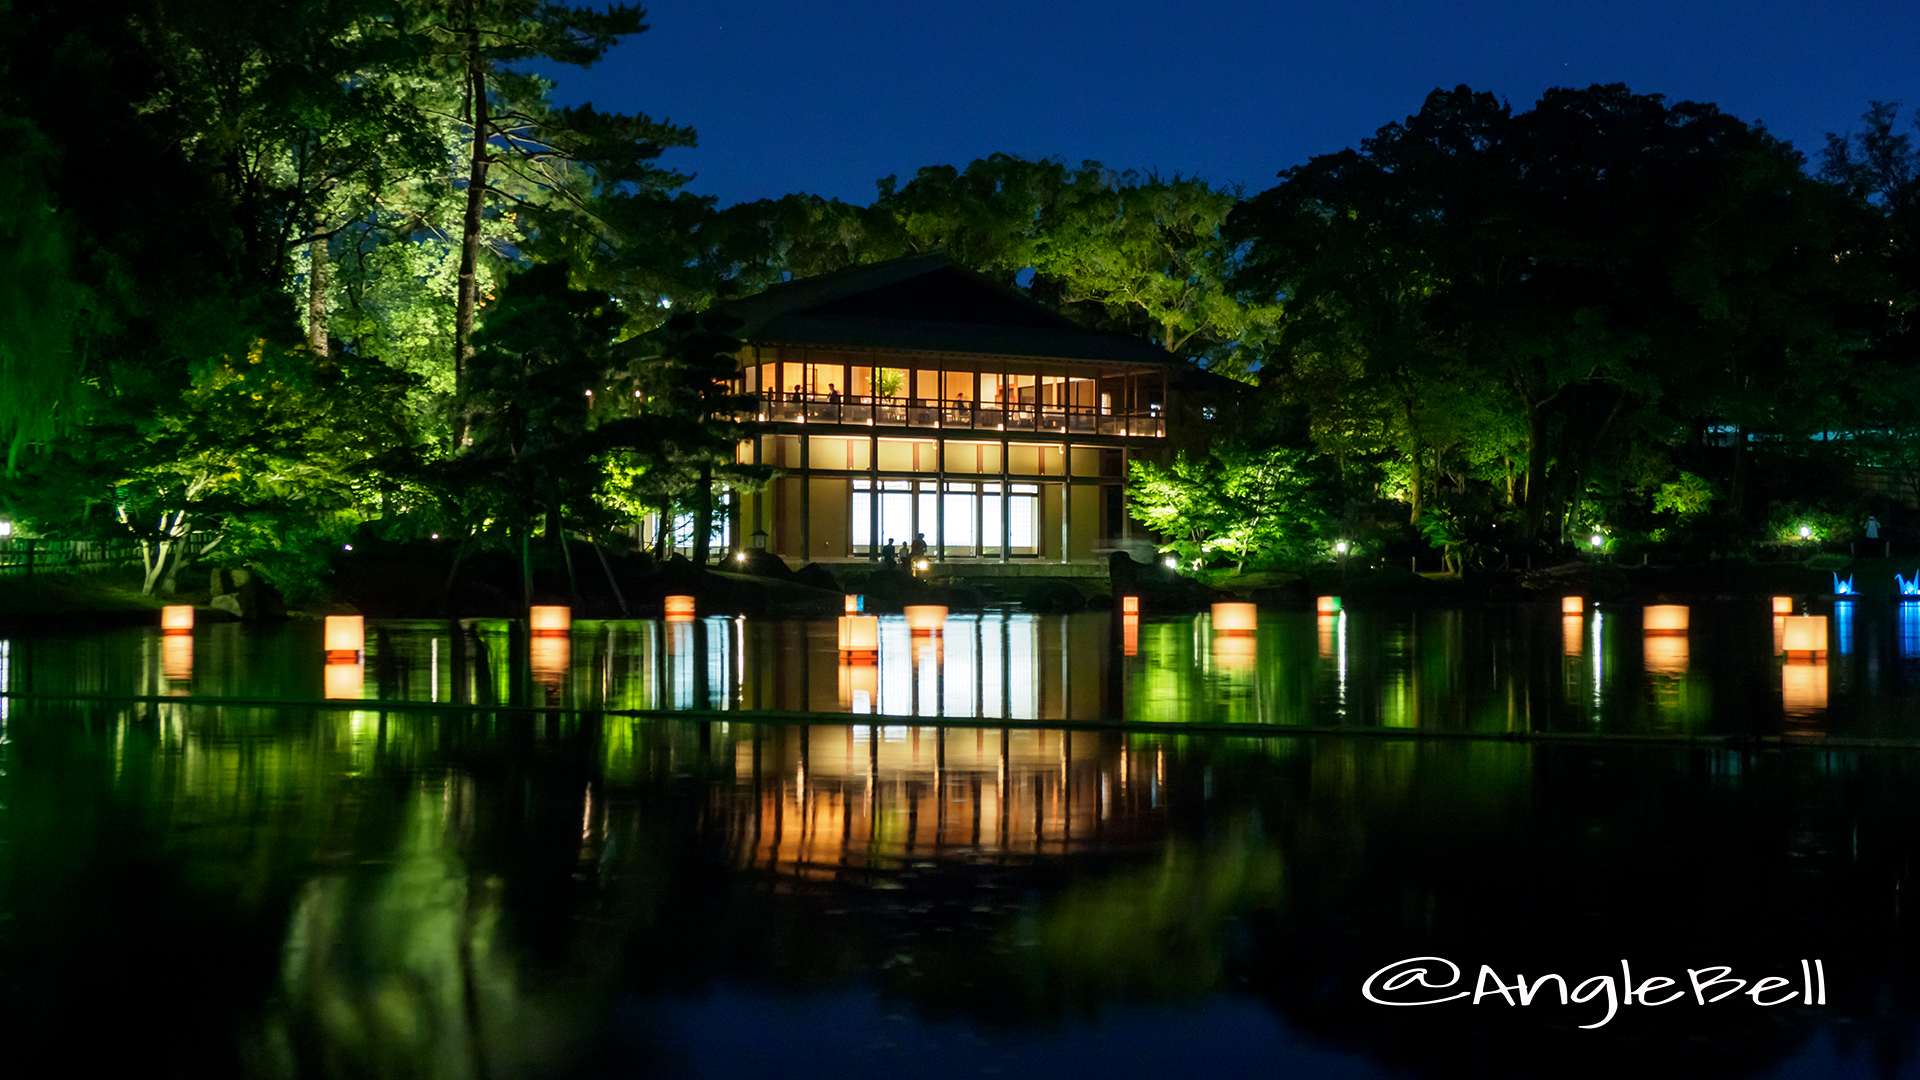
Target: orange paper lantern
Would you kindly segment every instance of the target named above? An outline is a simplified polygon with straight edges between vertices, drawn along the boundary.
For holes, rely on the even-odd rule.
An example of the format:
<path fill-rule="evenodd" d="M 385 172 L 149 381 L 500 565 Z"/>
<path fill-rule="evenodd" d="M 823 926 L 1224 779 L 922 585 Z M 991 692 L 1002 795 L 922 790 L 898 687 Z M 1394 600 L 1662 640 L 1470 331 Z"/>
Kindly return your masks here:
<path fill-rule="evenodd" d="M 324 624 L 324 648 L 329 661 L 358 661 L 364 645 L 364 617 L 356 615 L 346 616 L 326 616 Z"/>
<path fill-rule="evenodd" d="M 1326 615 L 1338 614 L 1342 609 L 1341 597 L 1336 596 L 1318 596 L 1316 603 L 1317 614 Z"/>
<path fill-rule="evenodd" d="M 161 608 L 161 629 L 164 634 L 190 634 L 194 625 L 194 608 L 189 605 L 169 605 Z"/>
<path fill-rule="evenodd" d="M 1790 658 L 1798 657 L 1809 658 L 1824 657 L 1827 652 L 1828 635 L 1827 618 L 1823 616 L 1786 616 L 1781 619 L 1780 649 Z"/>
<path fill-rule="evenodd" d="M 910 605 L 903 608 L 904 616 L 911 631 L 917 635 L 940 633 L 949 613 L 947 607 L 938 605 Z"/>
<path fill-rule="evenodd" d="M 846 615 L 838 619 L 838 649 L 843 658 L 854 656 L 878 656 L 878 618 L 874 616 Z"/>
<path fill-rule="evenodd" d="M 1659 634 L 1682 635 L 1688 633 L 1690 618 L 1690 609 L 1683 605 L 1647 605 L 1644 610 L 1643 630 L 1647 634 Z"/>
<path fill-rule="evenodd" d="M 1578 596 L 1565 596 L 1562 600 L 1562 609 L 1563 615 L 1580 615 L 1584 613 L 1584 597 Z"/>
<path fill-rule="evenodd" d="M 1123 596 L 1121 599 L 1121 610 L 1123 615 L 1138 615 L 1139 611 L 1139 597 L 1135 596 Z"/>
<path fill-rule="evenodd" d="M 665 612 L 667 621 L 680 622 L 692 621 L 695 616 L 695 600 L 693 596 L 679 595 L 665 597 Z"/>
<path fill-rule="evenodd" d="M 532 635 L 566 635 L 570 632 L 571 616 L 570 608 L 556 605 L 542 605 L 529 608 L 529 627 Z"/>
<path fill-rule="evenodd" d="M 1793 600 L 1791 596 L 1775 596 L 1771 598 L 1772 612 L 1777 615 L 1791 615 L 1793 611 Z"/>
<path fill-rule="evenodd" d="M 1257 606 L 1250 603 L 1216 603 L 1211 606 L 1213 628 L 1217 634 L 1253 634 L 1257 628 Z"/>

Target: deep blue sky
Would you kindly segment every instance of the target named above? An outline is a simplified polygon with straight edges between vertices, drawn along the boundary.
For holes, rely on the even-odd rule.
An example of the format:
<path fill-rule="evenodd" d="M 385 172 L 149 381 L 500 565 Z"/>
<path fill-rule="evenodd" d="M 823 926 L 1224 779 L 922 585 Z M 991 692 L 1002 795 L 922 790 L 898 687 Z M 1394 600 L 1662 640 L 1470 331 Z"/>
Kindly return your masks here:
<path fill-rule="evenodd" d="M 1709 102 L 1768 128 L 1813 156 L 1827 131 L 1852 126 L 1871 98 L 1920 104 L 1920 0 L 1751 0 L 1745 3 L 1630 0 L 1455 0 L 1316 0 L 1294 4 L 1219 0 L 1020 0 L 658 0 L 648 5 L 650 31 L 623 44 L 594 69 L 554 68 L 560 101 L 668 118 L 697 128 L 700 148 L 673 152 L 664 163 L 699 175 L 690 189 L 730 203 L 803 191 L 865 204 L 877 178 L 939 163 L 959 165 L 996 151 L 1190 175 L 1259 191 L 1283 168 L 1356 143 L 1382 125 L 1415 112 L 1430 89 L 1467 83 L 1527 109 L 1545 88 L 1622 81 L 1635 91 Z"/>

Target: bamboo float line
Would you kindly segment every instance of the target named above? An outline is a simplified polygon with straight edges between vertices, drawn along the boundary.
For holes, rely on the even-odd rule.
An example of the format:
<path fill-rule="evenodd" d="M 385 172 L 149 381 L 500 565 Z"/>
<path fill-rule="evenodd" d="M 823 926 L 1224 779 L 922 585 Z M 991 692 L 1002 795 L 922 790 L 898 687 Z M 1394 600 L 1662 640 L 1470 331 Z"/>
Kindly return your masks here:
<path fill-rule="evenodd" d="M 473 703 L 467 704 L 369 699 L 326 699 L 314 700 L 193 696 L 52 694 L 0 691 L 0 697 L 18 701 L 117 703 L 158 703 L 210 707 L 309 709 L 321 711 L 562 714 L 654 720 L 802 726 L 857 726 L 1068 731 L 1174 735 L 1188 734 L 1272 738 L 1299 737 L 1347 737 L 1415 740 L 1663 746 L 1682 748 L 1761 750 L 1803 749 L 1920 751 L 1920 739 L 1857 738 L 1816 734 L 1756 735 L 1673 735 L 1561 732 L 1485 732 L 1375 727 L 1314 726 L 1194 721 L 1050 720 L 985 717 L 952 717 L 773 710 L 628 709 Z"/>

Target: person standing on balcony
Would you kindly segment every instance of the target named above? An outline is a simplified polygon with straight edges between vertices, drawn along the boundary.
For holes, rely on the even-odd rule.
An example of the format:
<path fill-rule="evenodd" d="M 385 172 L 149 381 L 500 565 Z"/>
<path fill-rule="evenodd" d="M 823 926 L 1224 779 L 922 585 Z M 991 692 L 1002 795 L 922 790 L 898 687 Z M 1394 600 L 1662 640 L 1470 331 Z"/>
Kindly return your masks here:
<path fill-rule="evenodd" d="M 896 557 L 896 550 L 894 539 L 889 537 L 881 550 L 881 562 L 883 566 L 891 568 L 895 565 Z"/>
<path fill-rule="evenodd" d="M 829 405 L 837 407 L 841 404 L 841 397 L 835 384 L 830 383 L 827 401 Z"/>
<path fill-rule="evenodd" d="M 927 548 L 923 533 L 917 533 L 915 538 L 908 552 L 908 568 L 910 572 L 917 574 L 921 562 L 925 556 Z"/>

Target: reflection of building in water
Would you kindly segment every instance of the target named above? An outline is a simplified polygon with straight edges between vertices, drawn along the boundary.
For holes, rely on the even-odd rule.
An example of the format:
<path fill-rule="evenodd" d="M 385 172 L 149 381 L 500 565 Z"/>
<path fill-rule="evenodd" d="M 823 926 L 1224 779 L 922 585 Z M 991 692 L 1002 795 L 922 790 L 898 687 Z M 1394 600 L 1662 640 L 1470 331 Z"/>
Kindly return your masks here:
<path fill-rule="evenodd" d="M 741 852 L 746 863 L 822 877 L 876 860 L 946 853 L 1058 854 L 1110 844 L 1138 825 L 1140 811 L 1158 807 L 1165 782 L 1164 753 L 1131 754 L 1121 736 L 1041 730 L 947 729 L 902 725 L 839 725 L 766 729 L 763 739 L 735 744 L 735 767 L 738 787 L 758 793 L 753 818 L 742 822 Z"/>

